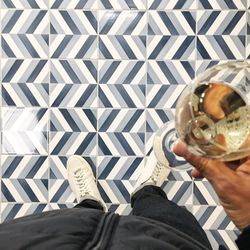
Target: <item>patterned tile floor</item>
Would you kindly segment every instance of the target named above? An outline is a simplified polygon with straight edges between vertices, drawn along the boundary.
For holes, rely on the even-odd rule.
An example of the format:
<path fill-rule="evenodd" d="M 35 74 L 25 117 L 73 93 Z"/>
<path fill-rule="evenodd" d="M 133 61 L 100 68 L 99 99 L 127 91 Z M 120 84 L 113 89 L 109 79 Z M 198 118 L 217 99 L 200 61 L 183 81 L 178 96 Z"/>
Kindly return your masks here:
<path fill-rule="evenodd" d="M 1 80 L 1 146 L 0 150 L 1 178 L 1 189 L 0 220 L 4 221 L 25 215 L 55 209 L 73 206 L 75 199 L 68 185 L 66 173 L 66 162 L 69 155 L 78 154 L 84 156 L 91 165 L 98 179 L 98 184 L 104 200 L 108 203 L 110 210 L 124 214 L 130 214 L 129 195 L 137 178 L 143 169 L 152 145 L 153 133 L 164 123 L 174 118 L 176 100 L 183 89 L 194 77 L 213 65 L 230 60 L 250 60 L 250 0 L 229 1 L 225 0 L 84 0 L 1 0 L 0 19 L 1 50 L 0 54 Z M 193 180 L 188 172 L 172 172 L 164 186 L 169 198 L 193 212 L 207 233 L 215 250 L 220 242 L 227 245 L 230 250 L 236 249 L 233 242 L 238 232 L 221 207 L 215 194 L 208 182 L 204 180 Z"/>

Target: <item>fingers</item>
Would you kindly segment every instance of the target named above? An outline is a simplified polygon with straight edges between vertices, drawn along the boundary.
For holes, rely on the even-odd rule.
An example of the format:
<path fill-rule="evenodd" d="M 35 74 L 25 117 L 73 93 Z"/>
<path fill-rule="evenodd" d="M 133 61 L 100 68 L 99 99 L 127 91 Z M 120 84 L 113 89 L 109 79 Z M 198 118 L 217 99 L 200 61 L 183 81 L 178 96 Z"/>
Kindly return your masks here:
<path fill-rule="evenodd" d="M 240 165 L 237 169 L 237 173 L 242 173 L 242 174 L 250 176 L 250 158 L 247 158 L 244 163 Z"/>
<path fill-rule="evenodd" d="M 237 162 L 225 162 L 225 165 L 231 169 L 235 171 L 236 170 L 239 168 L 240 168 L 239 171 L 241 172 L 248 173 L 249 177 L 250 175 L 250 159 L 247 164 L 242 165 L 240 164 L 241 160 Z M 192 177 L 197 178 L 204 178 L 204 176 L 195 168 L 193 168 L 191 173 L 192 175 Z"/>
<path fill-rule="evenodd" d="M 215 181 L 218 179 L 229 177 L 229 179 L 232 174 L 232 170 L 229 169 L 223 162 L 206 158 L 204 157 L 197 156 L 189 152 L 186 145 L 184 143 L 180 142 L 174 146 L 173 151 L 176 154 L 184 158 L 190 163 L 197 169 L 197 172 L 194 172 L 195 175 L 201 175 L 205 177 L 209 180 L 211 181 Z"/>
<path fill-rule="evenodd" d="M 204 178 L 204 176 L 195 168 L 193 168 L 191 173 L 194 178 Z"/>

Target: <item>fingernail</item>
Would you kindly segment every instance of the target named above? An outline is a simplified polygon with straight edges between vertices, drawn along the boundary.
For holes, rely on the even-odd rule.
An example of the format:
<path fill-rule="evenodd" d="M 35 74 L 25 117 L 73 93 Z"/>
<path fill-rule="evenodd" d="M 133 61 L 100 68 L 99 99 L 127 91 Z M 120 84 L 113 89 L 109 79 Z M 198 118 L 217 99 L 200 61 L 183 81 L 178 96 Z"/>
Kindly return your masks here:
<path fill-rule="evenodd" d="M 178 140 L 177 143 L 176 142 L 173 148 L 173 152 L 178 155 L 181 156 L 185 156 L 187 152 L 187 147 L 185 143 L 180 140 Z"/>
<path fill-rule="evenodd" d="M 182 140 L 178 138 L 173 144 L 173 148 L 174 148 L 179 144 L 184 143 L 181 141 Z"/>
<path fill-rule="evenodd" d="M 182 141 L 178 138 L 173 142 L 173 147 L 174 147 L 179 143 Z"/>

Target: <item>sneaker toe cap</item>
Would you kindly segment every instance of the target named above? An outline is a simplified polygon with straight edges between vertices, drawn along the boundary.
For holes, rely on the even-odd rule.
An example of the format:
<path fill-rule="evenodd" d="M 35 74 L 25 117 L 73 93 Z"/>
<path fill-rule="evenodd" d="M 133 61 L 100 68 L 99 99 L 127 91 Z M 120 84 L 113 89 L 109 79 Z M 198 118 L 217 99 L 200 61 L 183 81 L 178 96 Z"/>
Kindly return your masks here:
<path fill-rule="evenodd" d="M 91 167 L 90 166 L 86 160 L 85 160 L 80 156 L 72 156 L 68 159 L 67 164 L 67 166 L 68 172 L 73 171 L 75 171 L 79 169 L 80 168 L 84 168 L 86 172 L 87 170 L 92 171 Z"/>

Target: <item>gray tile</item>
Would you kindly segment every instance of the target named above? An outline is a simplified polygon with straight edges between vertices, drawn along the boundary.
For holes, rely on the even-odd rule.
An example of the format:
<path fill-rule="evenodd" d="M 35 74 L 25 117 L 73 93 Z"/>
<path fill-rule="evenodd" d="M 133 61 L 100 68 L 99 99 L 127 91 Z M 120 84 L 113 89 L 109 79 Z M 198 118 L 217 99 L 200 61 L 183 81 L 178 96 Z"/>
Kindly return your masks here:
<path fill-rule="evenodd" d="M 102 9 L 107 9 L 122 10 L 126 10 L 128 9 L 135 10 L 139 9 L 142 10 L 146 9 L 146 0 L 117 0 L 99 0 L 99 8 Z"/>
<path fill-rule="evenodd" d="M 148 34 L 151 35 L 174 35 L 172 36 L 179 35 L 193 35 L 195 34 L 196 24 L 196 12 L 194 11 L 185 11 L 175 10 L 173 11 L 151 11 L 149 12 L 148 23 Z"/>
<path fill-rule="evenodd" d="M 224 0 L 197 0 L 198 2 L 198 9 L 245 9 L 247 5 L 247 0 L 230 1 Z"/>
<path fill-rule="evenodd" d="M 43 212 L 51 210 L 50 209 L 50 207 L 46 204 L 48 203 L 12 203 L 2 202 L 1 205 L 1 222 L 5 222 L 24 216 L 32 214 L 35 214 Z"/>
<path fill-rule="evenodd" d="M 29 9 L 24 8 L 26 9 L 20 10 L 22 9 L 8 9 L 1 12 L 5 14 L 3 15 L 1 21 L 1 30 L 3 34 L 49 34 L 49 14 L 47 10 Z"/>
<path fill-rule="evenodd" d="M 37 84 L 39 83 L 27 83 L 29 84 L 23 83 L 2 83 L 2 104 L 3 106 L 23 108 L 28 107 L 35 107 L 48 108 L 49 102 L 49 84 L 47 83 Z"/>
<path fill-rule="evenodd" d="M 47 9 L 49 5 L 49 0 L 36 0 L 32 1 L 26 0 L 19 1 L 11 0 L 4 0 L 2 1 L 1 2 L 1 7 L 4 9 L 39 9 Z"/>
<path fill-rule="evenodd" d="M 51 0 L 50 3 L 50 8 L 53 9 L 89 9 L 93 10 L 98 9 L 98 0 L 93 0 L 81 1 L 63 0 L 58 1 L 56 0 Z"/>
<path fill-rule="evenodd" d="M 188 0 L 184 1 L 178 0 L 149 0 L 148 3 L 148 8 L 151 9 L 164 10 L 181 9 L 196 9 L 197 4 L 197 0 Z"/>
<path fill-rule="evenodd" d="M 92 35 L 96 35 L 97 33 L 97 12 L 95 11 L 70 10 L 54 10 L 54 9 L 50 11 L 50 33 L 53 34 L 82 35 L 80 34 Z"/>
<path fill-rule="evenodd" d="M 46 109 L 22 108 L 23 109 L 7 108 L 3 108 L 1 116 L 2 116 L 2 153 L 13 154 L 19 154 L 23 155 L 28 154 L 32 154 L 47 155 L 48 151 L 48 110 Z"/>

